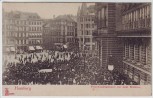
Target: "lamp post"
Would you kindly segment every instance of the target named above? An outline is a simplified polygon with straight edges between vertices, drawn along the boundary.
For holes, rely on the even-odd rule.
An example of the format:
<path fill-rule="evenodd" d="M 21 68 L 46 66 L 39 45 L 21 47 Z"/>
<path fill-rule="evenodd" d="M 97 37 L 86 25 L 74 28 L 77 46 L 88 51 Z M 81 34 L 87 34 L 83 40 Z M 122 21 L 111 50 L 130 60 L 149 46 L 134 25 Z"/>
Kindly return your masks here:
<path fill-rule="evenodd" d="M 114 65 L 108 65 L 108 69 L 111 73 L 111 77 L 110 80 L 111 78 L 110 82 L 112 85 L 113 81 L 112 78 L 113 80 L 113 73 L 112 73 L 114 69 Z"/>
<path fill-rule="evenodd" d="M 112 55 L 109 55 L 108 62 L 108 70 L 112 72 L 114 69 L 114 59 Z"/>
<path fill-rule="evenodd" d="M 99 49 L 99 66 L 101 66 L 101 41 L 99 39 L 98 43 L 99 45 L 98 49 L 99 47 L 98 51 Z"/>
<path fill-rule="evenodd" d="M 114 65 L 113 62 L 114 64 L 114 59 L 112 55 L 110 55 L 109 58 L 108 66 L 108 70 L 109 70 L 111 74 L 111 79 L 113 76 Z"/>
<path fill-rule="evenodd" d="M 86 47 L 85 43 L 83 46 L 84 46 L 83 55 L 84 53 L 84 71 L 85 69 L 85 45 Z"/>
<path fill-rule="evenodd" d="M 114 65 L 108 65 L 108 70 L 112 72 L 114 69 Z"/>

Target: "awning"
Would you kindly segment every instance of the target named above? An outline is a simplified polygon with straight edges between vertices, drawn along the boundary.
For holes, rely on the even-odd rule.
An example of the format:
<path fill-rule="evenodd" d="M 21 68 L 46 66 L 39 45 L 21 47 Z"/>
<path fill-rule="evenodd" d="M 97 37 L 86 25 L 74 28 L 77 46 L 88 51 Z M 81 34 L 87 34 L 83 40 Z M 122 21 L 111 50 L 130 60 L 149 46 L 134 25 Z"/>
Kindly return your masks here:
<path fill-rule="evenodd" d="M 52 72 L 52 69 L 43 69 L 39 70 L 40 73 L 51 72 Z"/>
<path fill-rule="evenodd" d="M 40 46 L 36 46 L 36 49 L 41 50 L 43 48 Z"/>
<path fill-rule="evenodd" d="M 15 52 L 15 48 L 14 47 L 10 47 L 10 50 L 13 52 Z"/>
<path fill-rule="evenodd" d="M 29 46 L 29 50 L 35 50 L 33 46 Z"/>

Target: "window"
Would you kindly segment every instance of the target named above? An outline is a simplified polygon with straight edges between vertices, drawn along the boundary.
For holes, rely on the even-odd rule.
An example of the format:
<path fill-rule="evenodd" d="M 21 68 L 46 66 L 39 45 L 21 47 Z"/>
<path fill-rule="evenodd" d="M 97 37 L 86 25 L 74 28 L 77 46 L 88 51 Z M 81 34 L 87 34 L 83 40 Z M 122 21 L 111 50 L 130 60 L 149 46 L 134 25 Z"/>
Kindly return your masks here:
<path fill-rule="evenodd" d="M 25 44 L 25 41 L 23 39 L 23 44 Z"/>
<path fill-rule="evenodd" d="M 26 40 L 26 44 L 28 44 L 28 40 Z"/>
<path fill-rule="evenodd" d="M 25 33 L 23 33 L 23 37 L 25 37 Z"/>
<path fill-rule="evenodd" d="M 81 35 L 83 35 L 83 31 L 82 30 Z"/>
<path fill-rule="evenodd" d="M 19 37 L 21 37 L 21 33 L 19 33 Z"/>
<path fill-rule="evenodd" d="M 19 40 L 19 44 L 21 44 L 21 40 Z"/>
<path fill-rule="evenodd" d="M 151 57 L 152 59 L 151 52 L 151 45 L 150 43 L 147 47 L 147 65 L 151 66 L 151 62 L 152 60 Z M 151 43 L 151 40 L 150 41 Z"/>
<path fill-rule="evenodd" d="M 86 34 L 87 35 L 89 35 L 89 31 L 87 29 Z"/>
<path fill-rule="evenodd" d="M 82 43 L 83 42 L 83 38 L 81 38 Z"/>
<path fill-rule="evenodd" d="M 86 24 L 86 28 L 88 28 L 88 24 Z"/>
<path fill-rule="evenodd" d="M 81 24 L 81 29 L 83 29 L 83 24 Z"/>
<path fill-rule="evenodd" d="M 141 50 L 141 63 L 145 65 L 146 63 L 146 45 L 142 45 Z"/>
<path fill-rule="evenodd" d="M 83 18 L 81 16 L 80 21 L 83 22 Z"/>
<path fill-rule="evenodd" d="M 141 20 L 142 18 L 142 9 L 139 9 L 139 16 Z"/>
<path fill-rule="evenodd" d="M 92 18 L 92 21 L 94 21 L 94 18 Z"/>
<path fill-rule="evenodd" d="M 85 38 L 85 43 L 88 42 L 90 42 L 90 38 Z"/>
<path fill-rule="evenodd" d="M 107 27 L 107 7 L 103 7 L 98 13 L 99 27 L 105 27 L 103 28 Z"/>
<path fill-rule="evenodd" d="M 90 28 L 90 24 L 88 24 L 88 28 Z"/>
<path fill-rule="evenodd" d="M 29 27 L 29 31 L 31 31 L 31 27 Z"/>
<path fill-rule="evenodd" d="M 92 24 L 92 28 L 94 28 L 94 24 Z"/>
<path fill-rule="evenodd" d="M 101 18 L 101 11 L 98 11 L 98 20 L 102 19 Z"/>
<path fill-rule="evenodd" d="M 130 47 L 130 59 L 132 59 L 133 61 L 134 57 L 134 44 L 131 44 Z"/>
<path fill-rule="evenodd" d="M 150 6 L 147 6 L 147 18 L 150 18 L 151 14 L 150 16 Z"/>
<path fill-rule="evenodd" d="M 101 11 L 101 18 L 104 19 L 104 8 L 102 8 Z"/>
<path fill-rule="evenodd" d="M 28 33 L 26 33 L 26 37 L 28 37 Z"/>
<path fill-rule="evenodd" d="M 127 42 L 125 45 L 125 58 L 129 58 L 129 46 Z"/>

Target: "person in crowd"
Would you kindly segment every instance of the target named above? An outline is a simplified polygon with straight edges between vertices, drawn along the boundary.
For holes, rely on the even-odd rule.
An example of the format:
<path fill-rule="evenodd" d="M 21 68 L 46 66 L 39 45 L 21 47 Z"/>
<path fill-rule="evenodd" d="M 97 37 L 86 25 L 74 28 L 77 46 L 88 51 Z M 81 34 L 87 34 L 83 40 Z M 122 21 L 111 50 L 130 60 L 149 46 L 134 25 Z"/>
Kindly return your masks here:
<path fill-rule="evenodd" d="M 6 67 L 5 71 L 3 73 L 3 84 L 6 85 L 44 85 L 48 84 L 55 85 L 101 85 L 125 85 L 125 79 L 121 77 L 119 73 L 118 72 L 114 72 L 112 76 L 108 71 L 104 71 L 101 67 L 96 65 L 92 62 L 97 62 L 95 59 L 88 61 L 91 65 L 85 67 L 83 66 L 84 62 L 82 58 L 81 53 L 68 52 L 52 51 L 43 51 L 40 53 L 20 54 L 15 54 L 15 56 L 12 56 L 13 60 L 10 60 L 10 58 L 5 58 L 5 63 L 4 63 Z M 48 69 L 53 70 L 50 72 L 41 72 L 39 71 L 44 69 Z"/>

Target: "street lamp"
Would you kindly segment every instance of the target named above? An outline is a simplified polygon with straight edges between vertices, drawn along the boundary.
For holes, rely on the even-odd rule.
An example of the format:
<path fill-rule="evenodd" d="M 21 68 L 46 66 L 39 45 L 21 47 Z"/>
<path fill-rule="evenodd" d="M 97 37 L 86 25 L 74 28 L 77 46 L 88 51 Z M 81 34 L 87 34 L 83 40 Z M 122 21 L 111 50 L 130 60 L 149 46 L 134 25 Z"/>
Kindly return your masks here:
<path fill-rule="evenodd" d="M 84 48 L 83 52 L 84 56 L 84 71 L 85 69 L 85 45 L 86 47 L 85 43 L 83 46 Z"/>
<path fill-rule="evenodd" d="M 114 62 L 115 64 L 114 59 L 112 55 L 109 55 L 108 62 L 108 69 L 109 71 L 113 71 L 114 69 Z"/>
<path fill-rule="evenodd" d="M 108 65 L 108 70 L 112 72 L 114 69 L 114 65 Z"/>
<path fill-rule="evenodd" d="M 108 70 L 109 70 L 111 74 L 111 76 L 110 80 L 111 78 L 110 82 L 112 85 L 113 81 L 112 78 L 113 80 L 113 75 L 114 65 L 108 65 Z"/>
<path fill-rule="evenodd" d="M 108 62 L 108 70 L 110 71 L 111 75 L 112 79 L 113 78 L 113 74 L 114 66 L 114 59 L 112 55 L 109 55 Z M 113 81 L 112 80 L 112 82 L 113 82 Z"/>

